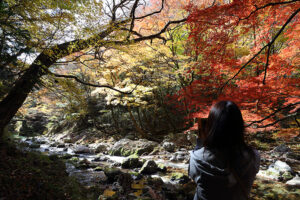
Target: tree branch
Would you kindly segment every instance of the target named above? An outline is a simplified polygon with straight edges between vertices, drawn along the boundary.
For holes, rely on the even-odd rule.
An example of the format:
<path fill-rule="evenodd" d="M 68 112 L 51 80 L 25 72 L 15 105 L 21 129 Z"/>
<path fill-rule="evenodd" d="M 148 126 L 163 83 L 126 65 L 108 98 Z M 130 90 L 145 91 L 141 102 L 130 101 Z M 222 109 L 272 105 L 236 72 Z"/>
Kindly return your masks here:
<path fill-rule="evenodd" d="M 300 104 L 300 101 L 292 104 L 290 104 L 277 110 L 266 117 L 262 119 L 257 121 L 253 121 L 249 124 L 246 125 L 246 127 L 250 127 L 252 125 L 256 123 L 260 123 L 266 120 L 267 119 L 271 118 L 273 116 L 277 113 L 285 109 L 287 109 L 299 104 Z"/>
<path fill-rule="evenodd" d="M 283 31 L 286 27 L 299 12 L 300 10 L 300 8 L 298 8 L 288 19 L 285 23 L 281 28 L 270 42 L 260 49 L 260 51 L 258 52 L 244 64 L 232 78 L 228 79 L 225 83 L 219 90 L 219 95 L 222 92 L 225 87 L 229 82 L 237 77 L 241 71 L 259 55 L 260 55 L 263 50 L 268 47 L 271 47 L 275 41 Z"/>
<path fill-rule="evenodd" d="M 299 114 L 298 113 L 294 113 L 289 115 L 288 115 L 273 122 L 269 124 L 261 126 L 257 126 L 257 128 L 266 128 L 274 125 L 281 121 L 285 120 L 291 117 L 295 117 Z"/>
<path fill-rule="evenodd" d="M 280 2 L 272 2 L 260 7 L 254 6 L 257 8 L 251 12 L 248 16 L 244 18 L 240 18 L 238 22 L 239 23 L 240 21 L 249 19 L 253 14 L 259 10 L 263 9 L 270 6 L 282 5 L 287 4 L 294 3 L 300 1 L 300 0 L 290 0 L 292 1 Z"/>
<path fill-rule="evenodd" d="M 122 94 L 132 94 L 132 93 L 136 88 L 138 85 L 138 84 L 136 85 L 134 89 L 133 89 L 129 92 L 124 92 L 113 87 L 114 86 L 106 85 L 101 85 L 85 82 L 81 80 L 77 77 L 72 75 L 67 75 L 57 74 L 52 72 L 48 72 L 51 74 L 55 76 L 56 77 L 62 78 L 73 79 L 78 82 L 85 85 L 93 87 L 103 88 L 107 88 L 118 92 Z"/>
<path fill-rule="evenodd" d="M 162 5 L 160 9 L 160 10 L 152 12 L 152 13 L 147 14 L 143 16 L 138 17 L 134 18 L 137 19 L 137 20 L 145 18 L 153 15 L 156 14 L 160 13 L 164 8 L 164 4 L 165 0 L 162 0 Z"/>

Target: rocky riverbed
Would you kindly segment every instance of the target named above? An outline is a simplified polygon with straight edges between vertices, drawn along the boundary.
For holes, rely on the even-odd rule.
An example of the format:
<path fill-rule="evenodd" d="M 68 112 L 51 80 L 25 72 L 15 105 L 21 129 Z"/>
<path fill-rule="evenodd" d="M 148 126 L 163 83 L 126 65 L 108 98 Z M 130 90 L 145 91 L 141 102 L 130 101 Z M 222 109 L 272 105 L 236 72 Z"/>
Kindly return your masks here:
<path fill-rule="evenodd" d="M 90 188 L 94 187 L 99 194 L 99 199 L 193 199 L 195 184 L 188 178 L 187 173 L 190 147 L 181 147 L 168 140 L 159 143 L 142 139 L 124 138 L 120 140 L 116 141 L 112 139 L 106 140 L 101 140 L 90 142 L 78 141 L 74 143 L 70 138 L 63 138 L 59 136 L 52 137 L 38 136 L 39 137 L 21 138 L 18 140 L 20 148 L 30 151 L 36 151 L 46 154 L 55 159 L 65 159 L 67 173 L 71 176 L 75 177 L 84 186 Z M 290 148 L 288 144 L 281 144 L 268 151 L 261 151 L 261 168 L 255 181 L 251 195 L 251 199 L 300 199 L 300 171 L 299 167 L 300 160 L 298 152 Z"/>

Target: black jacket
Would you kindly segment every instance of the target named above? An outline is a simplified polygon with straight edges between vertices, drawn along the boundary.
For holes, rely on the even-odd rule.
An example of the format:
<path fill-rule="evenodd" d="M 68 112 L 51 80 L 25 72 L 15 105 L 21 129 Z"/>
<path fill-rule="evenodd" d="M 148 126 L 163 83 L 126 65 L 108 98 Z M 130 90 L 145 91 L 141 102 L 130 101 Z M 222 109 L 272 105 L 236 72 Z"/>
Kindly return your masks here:
<path fill-rule="evenodd" d="M 259 169 L 260 157 L 258 152 L 254 150 L 254 157 L 249 154 L 246 149 L 237 161 L 233 169 L 229 169 L 226 161 L 223 157 L 221 152 L 213 151 L 203 147 L 201 149 L 195 150 L 190 153 L 189 176 L 194 180 L 197 185 L 196 192 L 193 200 L 220 200 L 218 199 L 227 200 L 241 200 L 245 199 L 245 193 L 250 194 L 251 187 L 257 173 Z M 236 179 L 236 174 L 239 178 L 239 180 Z"/>

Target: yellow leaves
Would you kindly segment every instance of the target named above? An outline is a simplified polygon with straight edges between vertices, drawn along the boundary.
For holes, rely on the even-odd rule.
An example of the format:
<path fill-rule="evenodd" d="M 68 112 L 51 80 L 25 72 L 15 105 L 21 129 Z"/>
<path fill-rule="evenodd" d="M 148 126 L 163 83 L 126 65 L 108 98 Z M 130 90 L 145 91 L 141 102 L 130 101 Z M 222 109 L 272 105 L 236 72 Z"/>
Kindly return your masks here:
<path fill-rule="evenodd" d="M 144 179 L 143 179 L 136 181 L 136 180 L 131 184 L 131 188 L 134 189 L 138 189 L 136 190 L 140 189 L 143 189 L 144 187 L 144 181 L 145 183 Z"/>

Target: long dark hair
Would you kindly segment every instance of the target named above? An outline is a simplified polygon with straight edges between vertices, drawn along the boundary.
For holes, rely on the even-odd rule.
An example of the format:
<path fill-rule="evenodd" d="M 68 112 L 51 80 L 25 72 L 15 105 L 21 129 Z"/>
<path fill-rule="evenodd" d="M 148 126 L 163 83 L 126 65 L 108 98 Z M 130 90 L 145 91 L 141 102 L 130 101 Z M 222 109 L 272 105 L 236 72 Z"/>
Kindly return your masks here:
<path fill-rule="evenodd" d="M 214 104 L 210 111 L 208 118 L 207 123 L 205 130 L 206 134 L 206 137 L 204 141 L 204 145 L 206 148 L 218 150 L 226 154 L 228 158 L 232 158 L 232 154 L 241 153 L 245 149 L 251 151 L 251 148 L 247 146 L 244 140 L 244 134 L 245 130 L 244 121 L 240 110 L 238 106 L 234 102 L 230 101 L 221 101 L 215 104 Z"/>

